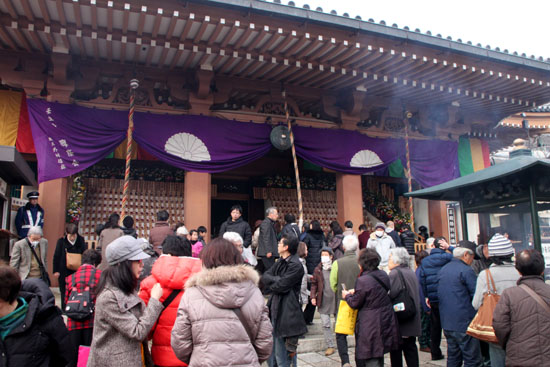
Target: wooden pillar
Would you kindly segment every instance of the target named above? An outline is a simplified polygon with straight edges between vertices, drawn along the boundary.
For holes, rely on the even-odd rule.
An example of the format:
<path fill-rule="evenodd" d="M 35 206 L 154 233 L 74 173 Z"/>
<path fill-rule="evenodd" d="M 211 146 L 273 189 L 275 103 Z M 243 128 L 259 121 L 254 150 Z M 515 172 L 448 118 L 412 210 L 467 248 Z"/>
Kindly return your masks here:
<path fill-rule="evenodd" d="M 338 221 L 343 228 L 345 221 L 349 220 L 353 222 L 354 227 L 353 230 L 358 234 L 358 226 L 364 223 L 363 210 L 363 201 L 362 194 L 361 175 L 340 174 L 336 173 L 336 199 L 337 203 Z"/>
<path fill-rule="evenodd" d="M 428 203 L 429 213 L 429 231 L 434 232 L 434 236 L 437 237 L 443 236 L 449 241 L 448 219 L 447 214 L 446 206 L 447 202 L 441 201 L 430 200 Z"/>
<path fill-rule="evenodd" d="M 65 228 L 66 210 L 67 199 L 68 181 L 66 178 L 60 178 L 39 184 L 39 204 L 44 210 L 44 226 L 43 228 L 44 236 L 48 241 L 48 252 L 47 256 L 48 270 L 51 274 L 52 270 L 53 256 L 55 251 L 55 247 L 58 239 L 63 236 Z M 52 283 L 56 283 L 56 278 L 51 276 Z"/>
<path fill-rule="evenodd" d="M 195 229 L 201 225 L 205 226 L 208 230 L 206 241 L 209 242 L 211 233 L 211 174 L 207 173 L 193 172 L 186 172 L 184 188 L 184 221 L 185 225 L 188 230 Z"/>

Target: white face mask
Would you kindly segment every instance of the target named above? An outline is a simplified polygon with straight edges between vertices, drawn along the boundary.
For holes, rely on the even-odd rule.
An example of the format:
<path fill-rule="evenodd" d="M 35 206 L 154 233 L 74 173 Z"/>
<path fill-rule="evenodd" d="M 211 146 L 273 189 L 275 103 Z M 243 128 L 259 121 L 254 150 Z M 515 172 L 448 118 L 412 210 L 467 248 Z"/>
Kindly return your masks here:
<path fill-rule="evenodd" d="M 35 247 L 39 245 L 39 241 L 33 241 L 30 243 L 34 246 L 32 247 Z"/>
<path fill-rule="evenodd" d="M 76 239 L 74 240 L 67 239 L 70 244 L 73 245 L 76 243 Z"/>
<path fill-rule="evenodd" d="M 324 264 L 330 264 L 331 262 L 331 260 L 329 256 L 321 256 L 321 262 Z"/>
<path fill-rule="evenodd" d="M 377 237 L 382 237 L 384 233 L 384 230 L 376 230 L 375 233 Z"/>

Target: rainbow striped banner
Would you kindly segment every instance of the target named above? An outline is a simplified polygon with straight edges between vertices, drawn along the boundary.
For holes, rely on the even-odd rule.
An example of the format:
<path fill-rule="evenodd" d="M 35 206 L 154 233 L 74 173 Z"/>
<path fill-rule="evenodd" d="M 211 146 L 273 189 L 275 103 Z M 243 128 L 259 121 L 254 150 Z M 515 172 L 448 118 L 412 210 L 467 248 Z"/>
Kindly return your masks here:
<path fill-rule="evenodd" d="M 458 152 L 459 166 L 461 177 L 471 173 L 479 171 L 490 166 L 490 153 L 488 143 L 487 141 L 475 138 L 469 138 L 462 137 L 459 139 Z"/>

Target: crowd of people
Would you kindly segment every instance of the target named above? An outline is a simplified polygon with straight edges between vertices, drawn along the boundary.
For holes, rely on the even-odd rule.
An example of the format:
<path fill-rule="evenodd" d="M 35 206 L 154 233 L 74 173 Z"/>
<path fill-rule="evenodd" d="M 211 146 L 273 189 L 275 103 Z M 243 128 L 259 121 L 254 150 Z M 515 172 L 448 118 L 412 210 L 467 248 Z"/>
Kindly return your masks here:
<path fill-rule="evenodd" d="M 425 238 L 425 249 L 416 248 L 417 236 L 407 224 L 397 231 L 393 222 L 376 223 L 371 233 L 363 223 L 355 234 L 353 222 L 332 222 L 327 234 L 316 219 L 299 227 L 293 214 L 286 213 L 280 227 L 277 207 L 267 207 L 265 219 L 257 222 L 253 229 L 242 217 L 243 209 L 235 204 L 217 237 L 207 243 L 205 226 L 188 230 L 182 222 L 171 225 L 168 211 L 160 211 L 147 239 L 137 238 L 133 218 L 112 214 L 105 223 L 95 227 L 100 239 L 96 248 L 89 248 L 73 223 L 67 224 L 64 236 L 57 241 L 52 267 L 61 295 L 60 309 L 56 306 L 47 269 L 47 242 L 38 224 L 25 228 L 25 237 L 13 244 L 9 265 L 0 265 L 0 366 L 186 366 L 258 366 L 266 361 L 270 367 L 296 366 L 298 347 L 318 311 L 326 347 L 325 355 L 329 356 L 337 352 L 343 367 L 351 367 L 347 334 L 334 328 L 343 305 L 355 311 L 355 366 L 383 366 L 385 354 L 389 354 L 392 366 L 419 366 L 419 352 L 431 353 L 431 360 L 447 359 L 447 366 L 541 366 L 550 355 L 550 344 L 546 342 L 550 328 L 550 287 L 544 283 L 544 259 L 538 251 L 526 250 L 516 254 L 509 238 L 497 233 L 484 245 L 462 240 L 452 247 L 444 237 Z M 501 295 L 492 317 L 497 343 L 482 342 L 466 332 L 489 291 Z M 37 223 L 44 214 L 36 208 L 34 216 L 29 207 L 27 219 Z M 447 356 L 441 350 L 442 333 L 447 341 Z"/>

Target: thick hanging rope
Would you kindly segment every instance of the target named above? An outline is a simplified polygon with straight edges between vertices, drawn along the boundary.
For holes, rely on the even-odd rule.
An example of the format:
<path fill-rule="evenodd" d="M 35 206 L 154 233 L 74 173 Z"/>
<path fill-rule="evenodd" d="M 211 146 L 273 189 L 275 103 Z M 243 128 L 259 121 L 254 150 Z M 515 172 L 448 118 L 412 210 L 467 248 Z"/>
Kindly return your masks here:
<path fill-rule="evenodd" d="M 122 202 L 121 203 L 121 213 L 120 220 L 122 221 L 126 215 L 126 209 L 128 198 L 130 179 L 131 161 L 132 153 L 133 133 L 134 125 L 133 121 L 135 106 L 135 91 L 139 86 L 139 81 L 136 79 L 132 79 L 130 82 L 130 106 L 128 118 L 129 123 L 127 133 L 126 161 L 124 181 Z"/>
<path fill-rule="evenodd" d="M 408 183 L 408 191 L 412 193 L 412 183 L 411 164 L 410 160 L 409 137 L 409 122 L 407 118 L 405 120 L 405 132 L 406 154 L 406 167 Z M 409 197 L 409 203 L 410 221 L 411 229 L 413 232 L 415 228 L 414 223 L 414 217 L 413 198 Z"/>
<path fill-rule="evenodd" d="M 293 134 L 286 95 L 286 91 L 284 89 L 282 93 L 284 102 L 284 106 L 286 121 L 290 136 L 291 147 L 295 174 L 298 203 L 299 220 L 298 223 L 300 230 L 303 225 L 303 203 L 302 198 L 300 178 L 298 165 L 296 152 L 294 142 L 294 136 Z"/>

